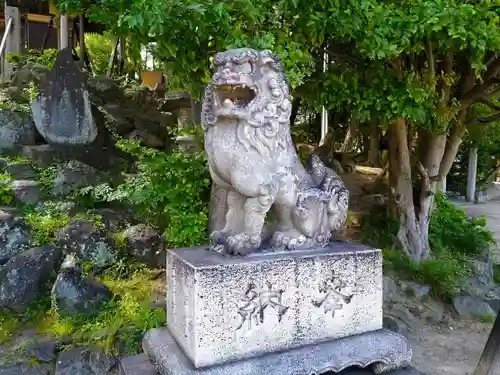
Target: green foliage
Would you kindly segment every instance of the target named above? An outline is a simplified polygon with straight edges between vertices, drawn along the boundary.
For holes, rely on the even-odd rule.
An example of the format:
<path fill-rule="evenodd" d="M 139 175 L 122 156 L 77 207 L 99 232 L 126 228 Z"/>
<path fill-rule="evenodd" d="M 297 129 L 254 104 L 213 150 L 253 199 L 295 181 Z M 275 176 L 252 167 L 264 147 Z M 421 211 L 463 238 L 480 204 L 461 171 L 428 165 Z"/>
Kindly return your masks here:
<path fill-rule="evenodd" d="M 14 65 L 15 68 L 17 69 L 24 66 L 28 64 L 35 64 L 40 65 L 51 69 L 56 59 L 58 53 L 58 49 L 46 49 L 42 51 L 36 50 L 30 50 L 26 53 L 11 53 L 6 57 L 7 61 Z"/>
<path fill-rule="evenodd" d="M 429 236 L 433 254 L 430 259 L 415 263 L 398 249 L 395 240 L 399 224 L 382 212 L 366 215 L 361 219 L 362 237 L 363 241 L 385 250 L 384 257 L 385 266 L 403 276 L 414 280 L 432 285 L 434 294 L 438 297 L 448 300 L 458 289 L 461 280 L 469 274 L 470 270 L 469 258 L 474 255 L 482 254 L 494 241 L 491 234 L 486 228 L 486 223 L 484 219 L 469 219 L 466 214 L 444 198 L 442 194 L 436 194 L 435 209 L 430 224 Z"/>
<path fill-rule="evenodd" d="M 24 211 L 24 216 L 27 223 L 31 229 L 33 238 L 32 242 L 34 246 L 39 246 L 54 243 L 56 232 L 70 223 L 71 219 L 67 214 L 62 213 L 55 208 L 46 205 L 43 212 L 36 211 L 31 207 L 25 207 Z"/>
<path fill-rule="evenodd" d="M 58 171 L 58 167 L 55 165 L 51 166 L 49 166 L 41 168 L 35 168 L 38 170 L 39 174 L 39 181 L 42 188 L 45 192 L 49 193 L 52 191 L 53 187 L 53 182 Z"/>
<path fill-rule="evenodd" d="M 9 175 L 5 173 L 0 173 L 0 206 L 11 206 L 14 202 L 15 198 L 14 197 L 13 192 L 9 185 L 11 179 L 10 175 Z"/>
<path fill-rule="evenodd" d="M 108 66 L 110 57 L 114 46 L 114 38 L 107 33 L 103 34 L 86 34 L 85 39 L 85 45 L 88 52 L 92 59 L 92 70 L 95 75 L 105 75 L 107 71 Z"/>
<path fill-rule="evenodd" d="M 39 323 L 43 318 L 47 310 L 50 309 L 50 298 L 43 296 L 29 307 L 24 314 L 18 314 L 14 315 L 10 314 L 6 315 L 0 313 L 0 345 L 11 340 L 15 337 L 15 334 L 23 329 L 29 327 L 34 322 Z"/>
<path fill-rule="evenodd" d="M 437 194 L 435 201 L 435 210 L 430 223 L 429 237 L 432 249 L 448 249 L 454 253 L 468 255 L 480 255 L 484 253 L 494 241 L 492 234 L 486 227 L 486 220 L 483 218 L 469 218 L 464 211 L 458 208 L 449 201 L 444 198 L 442 194 Z"/>
<path fill-rule="evenodd" d="M 151 308 L 152 297 L 154 290 L 154 282 L 155 272 L 144 268 L 135 268 L 131 267 L 128 273 L 121 277 L 115 278 L 119 274 L 124 275 L 118 270 L 112 269 L 101 279 L 118 297 L 109 303 L 107 307 L 94 317 L 77 316 L 64 318 L 52 311 L 47 312 L 44 320 L 37 323 L 39 332 L 58 338 L 71 338 L 74 344 L 84 344 L 88 346 L 97 346 L 111 352 L 116 351 L 118 346 L 124 347 L 124 354 L 137 354 L 143 334 L 150 329 L 164 326 L 166 318 L 164 308 Z"/>
<path fill-rule="evenodd" d="M 470 274 L 470 266 L 465 257 L 457 256 L 457 254 L 446 251 L 447 250 L 435 252 L 433 259 L 425 260 L 419 263 L 415 263 L 400 251 L 396 250 L 386 250 L 383 252 L 384 260 L 384 267 L 389 271 L 395 272 L 402 277 L 419 282 L 427 284 L 431 286 L 431 293 L 436 297 L 448 301 L 459 292 L 460 282 Z"/>
<path fill-rule="evenodd" d="M 114 188 L 107 184 L 81 189 L 81 195 L 90 195 L 95 201 L 118 201 L 126 203 L 132 206 L 136 215 L 148 222 L 161 228 L 166 228 L 165 235 L 168 244 L 173 247 L 196 245 L 206 242 L 207 237 L 208 203 L 210 179 L 204 153 L 189 154 L 178 151 L 167 153 L 140 146 L 138 142 L 121 140 L 116 144 L 119 148 L 137 158 L 136 166 L 138 174 L 126 176 L 126 181 Z"/>
<path fill-rule="evenodd" d="M 78 220 L 88 220 L 93 222 L 97 228 L 103 228 L 105 227 L 102 221 L 102 217 L 98 215 L 80 214 L 71 216 L 61 210 L 60 203 L 48 201 L 45 201 L 43 211 L 36 210 L 30 205 L 23 206 L 23 215 L 27 223 L 30 227 L 33 236 L 32 243 L 35 246 L 39 246 L 49 244 L 54 244 L 56 233 L 61 229 L 68 225 L 73 221 Z"/>
<path fill-rule="evenodd" d="M 478 157 L 477 168 L 476 188 L 480 191 L 484 191 L 494 176 L 493 175 L 497 168 L 496 161 L 500 159 L 500 122 L 495 122 L 487 126 L 481 125 L 470 128 L 457 154 L 457 157 L 447 178 L 447 186 L 449 191 L 457 192 L 465 195 L 467 183 L 467 179 L 469 156 L 469 150 L 473 147 L 478 149 L 477 153 Z M 484 105 L 480 115 L 482 118 L 491 114 L 484 111 Z"/>

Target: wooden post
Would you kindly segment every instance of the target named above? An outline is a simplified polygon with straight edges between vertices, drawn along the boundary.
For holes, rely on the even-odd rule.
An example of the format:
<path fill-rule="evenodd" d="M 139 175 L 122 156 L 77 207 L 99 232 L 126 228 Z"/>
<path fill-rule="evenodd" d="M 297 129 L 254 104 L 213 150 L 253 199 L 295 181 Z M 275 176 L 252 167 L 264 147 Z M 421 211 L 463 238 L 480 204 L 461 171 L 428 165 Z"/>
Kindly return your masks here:
<path fill-rule="evenodd" d="M 500 375 L 500 314 L 498 314 L 480 359 L 477 367 L 473 375 Z"/>
<path fill-rule="evenodd" d="M 69 47 L 69 33 L 68 16 L 65 14 L 61 14 L 60 17 L 60 32 L 59 34 L 60 38 L 59 49 L 62 50 L 68 47 Z"/>
<path fill-rule="evenodd" d="M 476 184 L 477 170 L 477 160 L 478 162 L 477 148 L 471 148 L 469 152 L 469 156 L 468 171 L 467 181 L 466 200 L 472 203 L 475 199 Z"/>
<path fill-rule="evenodd" d="M 12 19 L 12 23 L 10 28 L 10 32 L 6 40 L 4 57 L 4 61 L 2 73 L 3 79 L 9 80 L 13 72 L 13 68 L 12 64 L 8 63 L 5 58 L 9 53 L 19 53 L 21 50 L 21 22 L 19 10 L 17 7 L 8 6 L 5 1 L 5 19 L 8 23 L 8 19 Z"/>

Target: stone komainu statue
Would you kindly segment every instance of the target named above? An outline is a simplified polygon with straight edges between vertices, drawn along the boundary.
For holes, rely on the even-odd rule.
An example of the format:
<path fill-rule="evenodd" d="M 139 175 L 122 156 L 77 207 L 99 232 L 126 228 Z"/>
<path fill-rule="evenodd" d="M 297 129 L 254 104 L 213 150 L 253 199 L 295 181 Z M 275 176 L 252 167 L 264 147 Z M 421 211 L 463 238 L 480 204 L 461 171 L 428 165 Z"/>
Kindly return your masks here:
<path fill-rule="evenodd" d="M 260 51 L 244 48 L 218 53 L 213 60 L 215 70 L 211 83 L 206 87 L 202 107 L 202 123 L 205 133 L 205 144 L 211 176 L 216 187 L 228 190 L 225 228 L 212 232 L 210 239 L 210 249 L 223 253 L 235 255 L 245 255 L 260 248 L 262 243 L 269 241 L 269 247 L 276 249 L 304 249 L 327 246 L 333 231 L 337 231 L 345 225 L 350 194 L 337 174 L 323 164 L 317 155 L 311 153 L 304 169 L 292 142 L 289 119 L 291 112 L 291 95 L 279 57 L 269 51 Z M 268 211 L 272 218 L 263 226 Z"/>

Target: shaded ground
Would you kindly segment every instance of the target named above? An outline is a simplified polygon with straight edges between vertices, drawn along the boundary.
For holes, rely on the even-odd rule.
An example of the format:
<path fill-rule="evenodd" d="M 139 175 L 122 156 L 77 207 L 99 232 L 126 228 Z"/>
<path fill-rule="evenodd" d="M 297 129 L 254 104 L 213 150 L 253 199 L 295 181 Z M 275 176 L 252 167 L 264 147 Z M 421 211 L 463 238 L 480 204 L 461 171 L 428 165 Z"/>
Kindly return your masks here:
<path fill-rule="evenodd" d="M 448 325 L 433 325 L 423 322 L 406 334 L 412 345 L 413 351 L 413 366 L 425 375 L 473 375 L 493 324 L 463 321 L 457 322 L 451 320 Z M 378 177 L 374 174 L 363 171 L 356 173 L 343 175 L 342 178 L 351 192 L 350 208 L 354 215 L 359 212 L 365 212 L 370 205 L 366 200 L 367 190 L 361 187 L 366 187 Z M 490 230 L 496 240 L 500 243 L 500 202 L 489 202 L 485 204 L 473 204 L 457 200 L 455 204 L 466 211 L 471 216 L 476 217 L 485 216 Z M 500 249 L 495 251 L 494 258 L 496 262 L 500 263 Z M 347 233 L 348 238 L 355 233 Z"/>
<path fill-rule="evenodd" d="M 438 327 L 423 326 L 420 334 L 412 333 L 410 337 L 414 349 L 414 364 L 421 371 L 430 375 L 448 374 L 453 375 L 472 375 L 476 367 L 493 324 L 471 322 L 461 322 L 442 329 Z M 462 201 L 453 201 L 457 206 L 463 209 L 472 217 L 485 216 L 489 230 L 493 233 L 493 237 L 500 242 L 500 202 L 490 202 L 483 204 L 475 204 Z M 494 253 L 495 262 L 500 262 L 500 252 L 498 248 Z"/>
<path fill-rule="evenodd" d="M 422 326 L 419 333 L 415 332 L 409 335 L 413 350 L 413 364 L 418 370 L 427 375 L 472 375 L 474 372 L 487 339 L 492 326 L 492 324 L 469 322 L 461 322 L 458 324 L 445 328 L 426 326 Z"/>

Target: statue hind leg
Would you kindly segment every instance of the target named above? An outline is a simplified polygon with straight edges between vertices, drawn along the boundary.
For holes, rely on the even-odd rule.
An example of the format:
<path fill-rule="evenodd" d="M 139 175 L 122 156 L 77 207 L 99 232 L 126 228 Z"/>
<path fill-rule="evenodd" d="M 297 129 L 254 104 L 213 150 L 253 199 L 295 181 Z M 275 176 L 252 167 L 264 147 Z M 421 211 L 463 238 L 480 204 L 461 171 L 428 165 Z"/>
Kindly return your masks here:
<path fill-rule="evenodd" d="M 295 208 L 285 204 L 276 204 L 274 208 L 277 217 L 276 230 L 271 239 L 271 247 L 278 249 L 290 249 L 300 248 L 307 240 L 306 236 L 298 229 L 295 226 L 292 219 L 292 213 Z"/>

